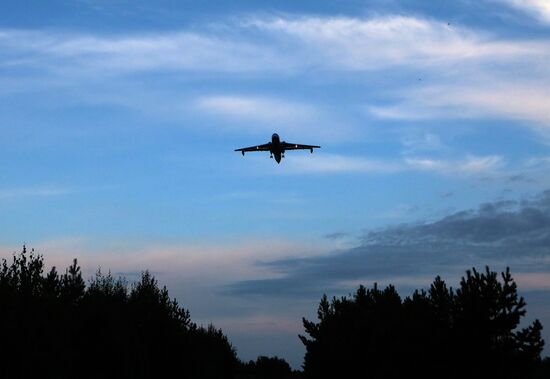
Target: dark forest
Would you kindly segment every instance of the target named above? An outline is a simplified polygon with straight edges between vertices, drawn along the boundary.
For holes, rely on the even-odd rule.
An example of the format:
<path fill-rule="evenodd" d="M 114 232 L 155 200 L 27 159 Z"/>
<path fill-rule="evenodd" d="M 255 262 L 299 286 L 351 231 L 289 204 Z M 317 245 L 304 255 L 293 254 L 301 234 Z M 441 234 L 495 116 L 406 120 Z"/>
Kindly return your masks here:
<path fill-rule="evenodd" d="M 22 252 L 3 262 L 0 271 L 0 320 L 2 325 L 0 378 L 149 378 L 166 377 L 199 378 L 374 378 L 423 377 L 550 378 L 550 359 L 540 357 L 545 343 L 541 337 L 542 324 L 537 320 L 527 324 L 521 320 L 526 314 L 526 303 L 521 296 L 509 270 L 499 274 L 488 269 L 467 271 L 456 289 L 451 288 L 438 276 L 427 290 L 418 290 L 403 299 L 392 285 L 385 288 L 360 286 L 352 296 L 330 299 L 323 295 L 319 305 L 317 322 L 303 320 L 304 335 L 297 336 L 305 345 L 306 351 L 302 371 L 293 371 L 283 358 L 259 356 L 256 361 L 244 362 L 238 359 L 236 349 L 221 330 L 212 325 L 199 326 L 191 320 L 190 312 L 173 299 L 148 271 L 143 272 L 139 281 L 130 284 L 123 278 L 115 278 L 98 270 L 94 277 L 86 282 L 76 261 L 61 274 L 53 267 L 47 271 L 42 256 L 24 248 Z"/>

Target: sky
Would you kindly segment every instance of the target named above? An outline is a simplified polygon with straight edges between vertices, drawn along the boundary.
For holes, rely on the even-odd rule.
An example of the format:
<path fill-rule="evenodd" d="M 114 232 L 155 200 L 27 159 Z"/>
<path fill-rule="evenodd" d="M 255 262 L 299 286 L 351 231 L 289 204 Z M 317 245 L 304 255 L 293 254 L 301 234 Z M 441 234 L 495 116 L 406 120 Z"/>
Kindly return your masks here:
<path fill-rule="evenodd" d="M 8 258 L 25 244 L 43 254 L 48 265 L 65 268 L 77 257 L 88 279 L 99 268 L 135 281 L 148 268 L 199 324 L 214 323 L 228 335 L 242 360 L 264 355 L 278 355 L 299 369 L 305 350 L 296 336 L 303 332 L 301 317 L 314 319 L 320 298 L 347 295 L 361 284 L 394 284 L 404 296 L 417 288 L 426 288 L 437 274 L 455 288 L 467 268 L 488 266 L 497 271 L 509 266 L 527 303 L 527 320 L 539 318 L 545 327 L 543 337 L 550 342 L 550 32 L 550 4 L 547 0 L 343 1 L 159 1 L 88 0 L 16 1 L 0 0 L 0 257 Z M 275 131 L 288 142 L 323 146 L 314 152 L 290 151 L 279 166 L 266 153 L 239 155 L 234 149 L 268 142 Z"/>

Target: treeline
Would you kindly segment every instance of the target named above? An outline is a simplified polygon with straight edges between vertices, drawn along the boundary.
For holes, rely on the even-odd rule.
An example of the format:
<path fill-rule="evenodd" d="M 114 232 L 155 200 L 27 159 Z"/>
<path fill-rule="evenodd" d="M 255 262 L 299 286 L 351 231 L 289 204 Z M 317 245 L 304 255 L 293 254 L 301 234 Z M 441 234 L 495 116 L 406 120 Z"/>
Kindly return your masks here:
<path fill-rule="evenodd" d="M 508 269 L 501 277 L 487 268 L 485 272 L 469 271 L 456 290 L 450 289 L 438 276 L 427 292 L 418 291 L 403 300 L 392 286 L 382 289 L 360 287 L 353 296 L 332 299 L 322 298 L 318 311 L 318 322 L 303 320 L 307 337 L 299 336 L 307 348 L 302 372 L 293 371 L 285 360 L 275 357 L 264 357 L 245 363 L 238 359 L 235 350 L 222 331 L 213 326 L 201 327 L 192 322 L 189 314 L 146 270 L 138 282 L 130 285 L 123 279 L 99 272 L 86 283 L 76 261 L 60 275 L 55 267 L 46 272 L 42 256 L 24 248 L 22 254 L 14 255 L 11 261 L 4 259 L 0 269 L 0 378 L 155 378 L 160 377 L 262 379 L 319 378 L 477 377 L 494 378 L 550 378 L 550 360 L 540 360 L 544 342 L 541 337 L 542 325 L 537 321 L 518 329 L 525 312 L 525 302 L 517 293 L 517 288 Z"/>
<path fill-rule="evenodd" d="M 292 372 L 287 363 L 281 371 L 280 359 L 262 357 L 255 362 L 243 363 L 238 360 L 235 350 L 221 330 L 213 326 L 201 327 L 192 322 L 188 311 L 179 305 L 175 299 L 171 299 L 166 288 L 160 288 L 153 276 L 146 271 L 138 282 L 130 285 L 123 279 L 99 272 L 86 284 L 76 260 L 62 275 L 54 267 L 46 273 L 43 257 L 23 248 L 22 254 L 14 255 L 11 262 L 3 259 L 0 271 L 0 323 L 2 330 L 0 341 L 0 378 L 158 378 L 175 376 L 185 378 L 259 378 L 257 372 L 269 374 L 269 369 L 279 375 L 290 376 Z"/>
<path fill-rule="evenodd" d="M 309 337 L 299 336 L 306 347 L 304 370 L 306 378 L 403 378 L 407 377 L 432 378 L 550 378 L 550 360 L 540 360 L 544 342 L 541 336 L 542 325 L 538 320 L 518 330 L 521 319 L 526 314 L 524 298 L 518 296 L 517 287 L 508 269 L 500 277 L 487 267 L 484 273 L 473 270 L 466 273 L 456 291 L 447 287 L 446 283 L 438 276 L 427 291 L 415 291 L 412 296 L 402 299 L 392 285 L 380 290 L 376 284 L 370 289 L 360 286 L 353 296 L 329 299 L 324 295 L 318 309 L 318 323 L 303 319 L 304 328 Z"/>

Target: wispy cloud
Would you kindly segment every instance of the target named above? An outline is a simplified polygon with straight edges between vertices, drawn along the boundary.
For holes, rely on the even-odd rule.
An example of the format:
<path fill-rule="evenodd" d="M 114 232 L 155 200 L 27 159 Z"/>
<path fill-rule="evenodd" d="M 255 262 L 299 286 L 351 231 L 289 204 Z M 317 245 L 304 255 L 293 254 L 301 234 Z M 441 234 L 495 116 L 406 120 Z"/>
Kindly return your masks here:
<path fill-rule="evenodd" d="M 504 38 L 486 31 L 427 18 L 395 15 L 358 18 L 341 16 L 327 17 L 305 15 L 277 17 L 252 16 L 243 22 L 230 22 L 199 28 L 160 33 L 108 34 L 80 33 L 64 33 L 48 30 L 0 30 L 0 62 L 10 69 L 10 74 L 27 78 L 30 69 L 43 83 L 45 76 L 80 84 L 110 76 L 107 86 L 117 77 L 138 73 L 193 73 L 218 72 L 223 74 L 284 75 L 295 75 L 326 70 L 333 72 L 353 72 L 358 75 L 396 68 L 410 74 L 416 87 L 394 84 L 385 105 L 372 104 L 367 108 L 374 117 L 398 120 L 455 117 L 496 117 L 525 121 L 536 130 L 547 129 L 549 121 L 546 105 L 549 101 L 550 72 L 545 67 L 550 55 L 550 39 L 514 39 Z M 303 102 L 291 103 L 260 94 L 256 95 L 231 95 L 217 93 L 184 99 L 204 111 L 262 122 L 301 122 L 320 110 Z M 167 93 L 151 100 L 149 107 L 169 101 L 175 94 Z M 534 4 L 541 9 L 546 9 L 542 2 L 511 0 L 518 3 Z M 139 101 L 140 96 L 129 95 L 124 101 Z M 416 82 L 417 75 L 430 76 L 423 82 Z M 106 100 L 108 92 L 102 87 L 101 92 Z M 21 91 L 21 87 L 13 84 L 14 91 Z M 141 88 L 146 97 L 152 92 Z M 327 125 L 322 130 L 336 129 Z M 181 105 L 171 107 L 181 109 Z"/>
<path fill-rule="evenodd" d="M 530 78 L 507 80 L 503 75 L 497 83 L 496 77 L 492 79 L 486 79 L 467 85 L 456 82 L 449 82 L 414 90 L 404 90 L 394 104 L 386 106 L 373 106 L 367 107 L 371 114 L 380 119 L 399 120 L 446 119 L 472 119 L 479 118 L 516 120 L 522 125 L 546 137 L 550 137 L 550 114 L 547 109 L 550 102 L 550 92 L 548 85 L 550 78 L 550 74 L 539 76 L 539 84 Z"/>
<path fill-rule="evenodd" d="M 504 159 L 500 156 L 493 155 L 491 156 L 483 156 L 479 157 L 475 156 L 469 156 L 462 160 L 452 161 L 441 160 L 425 158 L 406 158 L 405 162 L 410 168 L 422 171 L 429 171 L 449 175 L 454 175 L 458 174 L 469 175 L 482 174 L 492 172 L 503 165 Z"/>
<path fill-rule="evenodd" d="M 432 108 L 422 107 L 417 104 L 411 104 L 408 102 L 400 99 L 395 101 L 393 105 L 375 106 L 370 105 L 366 107 L 368 113 L 376 118 L 383 120 L 406 120 L 410 121 L 453 117 L 456 112 L 449 111 L 449 109 L 445 109 L 443 112 Z"/>
<path fill-rule="evenodd" d="M 324 108 L 324 104 L 311 103 L 301 98 L 294 98 L 260 95 L 214 95 L 202 96 L 195 100 L 192 109 L 199 112 L 203 117 L 215 118 L 217 127 L 232 130 L 245 130 L 253 134 L 258 134 L 262 133 L 264 138 L 269 138 L 272 132 L 277 132 L 283 140 L 291 140 L 296 143 L 295 138 L 316 138 L 312 143 L 319 144 L 323 141 L 329 141 L 333 142 L 352 139 L 357 134 L 353 127 L 345 121 L 345 116 L 334 114 Z M 250 144 L 258 144 L 262 142 L 252 142 Z"/>
<path fill-rule="evenodd" d="M 80 186 L 47 185 L 46 185 L 38 185 L 30 187 L 22 187 L 0 188 L 0 200 L 22 199 L 31 198 L 43 198 L 56 197 L 81 194 L 90 192 L 105 191 L 113 190 L 119 187 L 116 185 Z"/>
<path fill-rule="evenodd" d="M 399 16 L 385 16 L 366 19 L 343 17 L 316 17 L 306 16 L 293 18 L 252 19 L 244 25 L 250 25 L 269 32 L 293 37 L 296 44 L 306 48 L 306 52 L 316 59 L 321 56 L 324 64 L 355 70 L 387 68 L 392 65 L 413 66 L 449 63 L 468 60 L 485 59 L 493 60 L 504 57 L 517 57 L 528 54 L 541 52 L 536 48 L 544 46 L 536 43 L 525 43 L 499 40 L 485 33 L 458 26 L 450 26 L 445 22 L 413 17 Z"/>
<path fill-rule="evenodd" d="M 95 35 L 58 33 L 50 31 L 34 31 L 2 30 L 0 34 L 0 42 L 8 61 L 16 60 L 27 65 L 45 65 L 49 69 L 59 73 L 66 70 L 71 74 L 93 70 L 98 74 L 116 74 L 139 71 L 181 70 L 239 72 L 260 70 L 265 71 L 269 68 L 281 68 L 280 60 L 270 49 L 238 39 L 222 38 L 209 34 L 199 34 L 182 31 L 178 32 L 131 35 L 120 35 L 103 36 Z"/>
<path fill-rule="evenodd" d="M 199 110 L 237 119 L 267 123 L 298 123 L 311 120 L 316 113 L 313 107 L 304 104 L 276 99 L 263 97 L 235 96 L 222 95 L 220 96 L 209 96 L 198 99 L 197 106 Z"/>
<path fill-rule="evenodd" d="M 286 159 L 288 159 L 289 173 L 380 173 L 394 173 L 403 169 L 398 163 L 394 163 L 382 160 L 372 159 L 360 157 L 354 157 L 332 154 L 316 154 L 313 160 L 311 156 L 293 156 L 289 154 Z"/>
<path fill-rule="evenodd" d="M 184 70 L 237 72 L 287 70 L 304 70 L 321 67 L 344 70 L 386 69 L 392 65 L 407 66 L 441 65 L 445 63 L 467 62 L 485 59 L 492 61 L 513 58 L 524 58 L 530 55 L 547 55 L 548 41 L 521 41 L 500 39 L 486 32 L 461 26 L 450 26 L 445 22 L 425 18 L 401 16 L 379 16 L 368 18 L 334 17 L 318 17 L 306 15 L 299 17 L 251 17 L 245 22 L 223 24 L 224 36 L 220 36 L 216 28 L 205 28 L 201 31 L 190 32 L 185 30 L 173 32 L 123 35 L 70 34 L 51 31 L 0 30 L 0 45 L 3 49 L 2 54 L 9 60 L 41 64 L 62 65 L 64 69 L 71 68 L 76 63 L 84 67 L 94 67 L 100 71 L 130 72 L 144 70 Z"/>
<path fill-rule="evenodd" d="M 495 118 L 504 117 L 535 122 L 541 127 L 550 128 L 550 115 L 547 109 L 550 102 L 550 91 L 546 85 L 532 83 L 529 87 L 512 79 L 511 83 L 502 82 L 487 86 L 490 83 L 485 83 L 485 88 L 474 86 L 465 88 L 460 86 L 454 87 L 429 88 L 417 95 L 427 100 L 423 101 L 428 105 L 437 108 L 448 107 L 465 110 L 467 114 L 479 116 L 485 114 Z"/>
<path fill-rule="evenodd" d="M 47 186 L 29 187 L 10 188 L 6 188 L 0 189 L 0 200 L 19 198 L 36 197 L 51 197 L 65 195 L 73 193 L 74 189 L 66 187 Z"/>
<path fill-rule="evenodd" d="M 524 11 L 533 16 L 541 21 L 546 23 L 550 23 L 550 3 L 546 0 L 500 0 L 500 1 L 508 4 L 513 7 Z"/>
<path fill-rule="evenodd" d="M 436 158 L 416 157 L 407 157 L 401 160 L 388 160 L 372 158 L 319 153 L 314 157 L 293 155 L 289 154 L 287 158 L 289 167 L 286 173 L 354 173 L 377 174 L 391 174 L 406 171 L 412 171 L 429 172 L 444 175 L 454 176 L 458 175 L 467 176 L 495 173 L 506 164 L 503 157 L 495 155 L 485 156 L 477 156 L 469 155 L 462 159 L 448 160 Z"/>

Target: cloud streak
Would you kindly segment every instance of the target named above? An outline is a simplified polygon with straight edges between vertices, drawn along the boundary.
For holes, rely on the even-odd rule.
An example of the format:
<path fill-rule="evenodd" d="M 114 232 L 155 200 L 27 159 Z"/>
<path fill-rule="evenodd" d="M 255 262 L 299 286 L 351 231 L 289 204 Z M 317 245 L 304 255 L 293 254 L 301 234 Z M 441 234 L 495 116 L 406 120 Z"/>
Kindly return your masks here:
<path fill-rule="evenodd" d="M 306 15 L 299 17 L 250 17 L 246 22 L 217 25 L 226 32 L 221 38 L 214 28 L 207 28 L 197 32 L 181 31 L 126 35 L 61 34 L 52 31 L 0 30 L 0 44 L 3 48 L 3 54 L 13 62 L 26 62 L 45 63 L 49 59 L 68 68 L 77 62 L 85 67 L 95 67 L 100 70 L 127 72 L 154 70 L 187 70 L 237 72 L 287 70 L 302 70 L 317 67 L 344 70 L 371 70 L 386 69 L 390 66 L 429 66 L 481 60 L 498 61 L 509 59 L 524 59 L 529 56 L 548 56 L 548 41 L 523 41 L 501 39 L 485 32 L 458 26 L 450 26 L 444 22 L 423 18 L 391 15 L 366 18 L 336 17 L 318 17 Z"/>
<path fill-rule="evenodd" d="M 337 154 L 317 153 L 314 158 L 309 155 L 290 155 L 286 157 L 289 166 L 285 173 L 292 174 L 301 174 L 305 173 L 316 174 L 358 173 L 369 174 L 392 174 L 404 171 L 433 173 L 441 175 L 468 177 L 498 173 L 505 164 L 504 158 L 496 155 L 484 156 L 477 156 L 469 155 L 462 159 L 448 160 L 436 158 L 420 157 L 406 157 L 401 160 L 383 160 L 365 157 L 339 155 Z"/>
<path fill-rule="evenodd" d="M 0 44 L 3 48 L 8 62 L 19 62 L 23 65 L 43 65 L 56 72 L 67 71 L 71 73 L 94 71 L 98 74 L 116 74 L 140 71 L 179 70 L 238 72 L 260 70 L 265 71 L 267 67 L 280 68 L 279 59 L 268 49 L 245 41 L 187 32 L 176 32 L 157 34 L 123 35 L 122 36 L 72 35 L 57 33 L 49 31 L 31 31 L 5 30 L 0 32 Z M 55 65 L 60 65 L 62 69 L 58 71 Z"/>
<path fill-rule="evenodd" d="M 545 0 L 499 0 L 508 4 L 514 8 L 522 10 L 538 19 L 542 22 L 546 23 L 550 23 L 550 3 Z"/>
<path fill-rule="evenodd" d="M 404 168 L 398 163 L 394 163 L 381 160 L 359 157 L 353 157 L 334 154 L 324 154 L 318 153 L 315 157 L 307 156 L 294 156 L 291 154 L 286 157 L 289 167 L 287 172 L 293 174 L 309 173 L 313 174 L 338 173 L 367 173 L 371 174 L 382 173 L 394 173 L 402 170 Z"/>
<path fill-rule="evenodd" d="M 221 96 L 210 96 L 199 98 L 196 104 L 198 109 L 202 111 L 239 120 L 254 121 L 266 124 L 271 128 L 273 124 L 293 123 L 297 124 L 310 121 L 315 117 L 316 113 L 313 107 L 295 102 L 285 101 L 278 99 L 260 97 L 219 95 Z"/>
<path fill-rule="evenodd" d="M 447 175 L 474 175 L 490 173 L 503 165 L 503 158 L 500 156 L 493 155 L 489 156 L 483 156 L 479 157 L 475 156 L 467 156 L 465 159 L 457 161 L 450 161 L 422 158 L 406 158 L 405 163 L 412 169 L 421 171 L 434 172 Z"/>
<path fill-rule="evenodd" d="M 550 71 L 545 67 L 550 55 L 550 39 L 508 39 L 485 31 L 426 18 L 390 15 L 365 18 L 343 17 L 323 17 L 304 15 L 278 17 L 252 16 L 243 22 L 227 22 L 197 29 L 157 33 L 111 34 L 62 33 L 45 30 L 0 30 L 0 61 L 10 74 L 28 77 L 30 71 L 45 85 L 44 78 L 51 77 L 54 84 L 66 80 L 74 84 L 108 77 L 112 80 L 135 73 L 221 73 L 225 75 L 253 75 L 260 77 L 310 75 L 323 79 L 317 74 L 324 71 L 370 75 L 379 71 L 390 72 L 395 69 L 409 74 L 417 85 L 405 84 L 388 90 L 386 104 L 367 104 L 368 113 L 376 118 L 400 120 L 458 117 L 486 117 L 518 120 L 536 131 L 547 131 L 550 121 L 546 107 L 550 99 Z M 252 95 L 215 94 L 184 98 L 189 106 L 218 115 L 269 123 L 278 120 L 284 123 L 316 122 L 325 115 L 304 102 L 294 104 L 261 94 Z M 543 9 L 542 2 L 511 0 L 516 3 Z M 151 103 L 170 103 L 171 93 L 152 99 Z M 415 82 L 418 75 L 431 77 L 427 84 Z M 139 96 L 128 95 L 123 101 L 138 101 Z M 107 90 L 101 89 L 102 96 L 108 101 Z M 20 86 L 12 85 L 14 91 L 22 91 Z M 324 126 L 321 130 L 329 130 L 335 127 Z M 180 103 L 171 107 L 182 109 Z"/>
<path fill-rule="evenodd" d="M 539 54 L 543 44 L 502 41 L 482 32 L 477 32 L 464 27 L 450 27 L 447 23 L 420 18 L 401 16 L 385 16 L 366 19 L 343 17 L 334 17 L 326 18 L 306 16 L 294 18 L 254 19 L 245 24 L 254 26 L 263 31 L 267 31 L 273 34 L 292 37 L 295 43 L 305 49 L 307 53 L 317 58 L 321 55 L 323 64 L 350 70 L 368 70 L 386 68 L 393 65 L 406 66 L 429 66 L 468 60 L 489 59 L 524 56 L 528 54 Z"/>
<path fill-rule="evenodd" d="M 47 186 L 41 187 L 31 187 L 9 188 L 0 189 L 0 200 L 34 197 L 52 197 L 65 195 L 69 194 L 74 193 L 74 189 L 65 187 Z"/>

